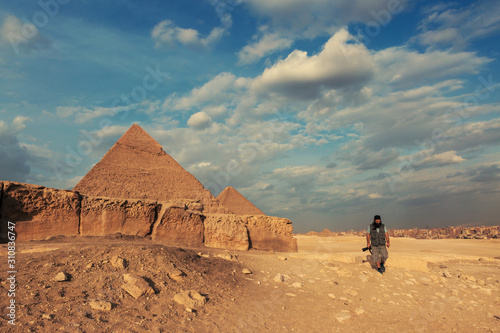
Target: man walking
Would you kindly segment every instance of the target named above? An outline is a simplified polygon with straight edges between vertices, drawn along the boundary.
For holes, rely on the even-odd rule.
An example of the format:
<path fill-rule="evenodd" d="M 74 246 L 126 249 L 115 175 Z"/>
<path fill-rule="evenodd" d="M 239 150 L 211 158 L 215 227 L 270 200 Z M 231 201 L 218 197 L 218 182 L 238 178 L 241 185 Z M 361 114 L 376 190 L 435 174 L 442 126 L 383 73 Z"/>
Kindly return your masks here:
<path fill-rule="evenodd" d="M 367 242 L 367 247 L 371 247 L 372 251 L 373 259 L 377 266 L 377 271 L 382 274 L 385 272 L 385 268 L 384 264 L 388 257 L 388 252 L 387 250 L 390 246 L 390 242 L 388 232 L 379 215 L 374 215 L 374 221 L 368 228 L 366 236 Z"/>

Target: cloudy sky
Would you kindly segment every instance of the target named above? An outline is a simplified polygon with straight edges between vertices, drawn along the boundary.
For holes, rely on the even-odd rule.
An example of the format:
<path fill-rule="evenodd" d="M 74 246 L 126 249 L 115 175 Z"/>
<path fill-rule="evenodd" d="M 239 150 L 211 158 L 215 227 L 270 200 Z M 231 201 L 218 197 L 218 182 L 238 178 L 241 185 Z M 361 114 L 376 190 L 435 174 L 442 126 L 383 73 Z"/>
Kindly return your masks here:
<path fill-rule="evenodd" d="M 133 123 L 137 123 L 162 144 L 166 152 L 197 177 L 215 196 L 231 184 L 267 214 L 291 218 L 296 231 L 362 229 L 378 213 L 390 228 L 499 224 L 500 180 L 500 4 L 497 0 L 444 2 L 409 0 L 173 0 L 123 1 L 17 0 L 0 4 L 0 179 L 33 183 L 56 188 L 72 188 Z"/>

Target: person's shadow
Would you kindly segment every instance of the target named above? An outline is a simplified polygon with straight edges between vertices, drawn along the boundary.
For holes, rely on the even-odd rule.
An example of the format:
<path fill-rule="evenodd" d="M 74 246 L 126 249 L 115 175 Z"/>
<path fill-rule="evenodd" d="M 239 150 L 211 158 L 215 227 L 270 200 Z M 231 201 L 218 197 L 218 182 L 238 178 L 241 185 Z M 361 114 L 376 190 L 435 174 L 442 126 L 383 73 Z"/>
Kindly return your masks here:
<path fill-rule="evenodd" d="M 364 264 L 365 262 L 369 262 L 372 268 L 372 269 L 376 269 L 377 268 L 376 264 L 373 260 L 373 256 L 370 254 L 369 253 L 366 257 L 366 260 L 363 260 Z"/>

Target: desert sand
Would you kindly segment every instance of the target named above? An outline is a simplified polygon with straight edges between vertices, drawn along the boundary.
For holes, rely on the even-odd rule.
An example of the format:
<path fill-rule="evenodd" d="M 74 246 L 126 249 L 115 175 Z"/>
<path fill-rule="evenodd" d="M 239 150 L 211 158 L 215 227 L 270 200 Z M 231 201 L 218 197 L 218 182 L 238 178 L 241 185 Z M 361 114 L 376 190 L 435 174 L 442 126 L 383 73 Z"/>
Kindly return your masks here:
<path fill-rule="evenodd" d="M 232 251 L 194 247 L 170 247 L 147 238 L 117 237 L 57 237 L 47 241 L 17 243 L 16 326 L 8 325 L 6 315 L 8 281 L 2 275 L 0 283 L 2 297 L 0 325 L 5 332 L 376 332 L 500 332 L 500 240 L 419 240 L 393 237 L 386 273 L 382 275 L 370 267 L 368 253 L 360 250 L 366 244 L 363 237 L 333 237 L 297 236 L 300 251 L 293 253 L 273 253 L 261 251 Z M 147 282 L 131 286 L 131 276 Z M 7 245 L 1 244 L 2 258 L 6 258 Z M 2 270 L 6 271 L 6 260 L 2 260 Z"/>

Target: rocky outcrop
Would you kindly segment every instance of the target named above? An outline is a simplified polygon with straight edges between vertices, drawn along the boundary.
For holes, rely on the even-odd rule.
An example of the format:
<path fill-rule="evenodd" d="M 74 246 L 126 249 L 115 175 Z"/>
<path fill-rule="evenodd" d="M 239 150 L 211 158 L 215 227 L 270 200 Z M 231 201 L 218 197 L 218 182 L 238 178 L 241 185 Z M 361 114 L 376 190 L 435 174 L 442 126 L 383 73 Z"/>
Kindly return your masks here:
<path fill-rule="evenodd" d="M 298 248 L 296 239 L 292 237 L 293 228 L 292 223 L 289 219 L 262 215 L 244 215 L 240 217 L 248 229 L 251 247 L 260 250 L 270 250 L 286 252 L 296 252 Z"/>
<path fill-rule="evenodd" d="M 3 182 L 3 198 L 1 203 L 2 209 L 2 213 L 0 221 L 2 238 L 6 238 L 8 221 L 14 222 L 17 235 L 17 240 L 42 240 L 58 235 L 71 236 L 75 236 L 79 234 L 79 219 L 81 207 L 81 199 L 78 193 L 67 190 L 58 190 L 35 185 L 13 182 Z"/>
<path fill-rule="evenodd" d="M 186 205 L 183 203 L 164 203 L 161 211 L 158 217 L 158 220 L 153 227 L 152 236 L 153 240 L 160 240 L 168 243 L 193 246 L 203 245 L 203 235 L 204 231 L 202 214 L 198 211 L 188 210 Z"/>
<path fill-rule="evenodd" d="M 156 219 L 157 211 L 160 207 L 157 203 L 138 200 L 128 200 L 104 198 L 84 197 L 82 201 L 81 214 L 81 222 L 80 233 L 84 236 L 100 236 L 118 233 L 143 237 L 151 233 L 152 227 Z"/>
<path fill-rule="evenodd" d="M 204 222 L 204 245 L 207 247 L 235 250 L 249 250 L 249 240 L 247 228 L 239 216 L 231 214 L 206 214 Z"/>
<path fill-rule="evenodd" d="M 103 236 L 117 233 L 142 237 L 149 235 L 155 240 L 182 246 L 200 246 L 236 250 L 247 250 L 251 248 L 262 250 L 287 251 L 297 251 L 297 242 L 292 236 L 293 229 L 290 220 L 262 215 L 203 214 L 204 206 L 200 201 L 186 199 L 173 202 L 157 202 L 145 200 L 127 200 L 114 198 L 81 196 L 78 192 L 46 188 L 41 186 L 12 182 L 0 182 L 1 189 L 0 220 L 2 228 L 2 240 L 7 238 L 7 222 L 12 220 L 16 224 L 17 239 L 23 241 L 45 239 L 58 235 L 71 236 Z"/>

